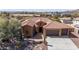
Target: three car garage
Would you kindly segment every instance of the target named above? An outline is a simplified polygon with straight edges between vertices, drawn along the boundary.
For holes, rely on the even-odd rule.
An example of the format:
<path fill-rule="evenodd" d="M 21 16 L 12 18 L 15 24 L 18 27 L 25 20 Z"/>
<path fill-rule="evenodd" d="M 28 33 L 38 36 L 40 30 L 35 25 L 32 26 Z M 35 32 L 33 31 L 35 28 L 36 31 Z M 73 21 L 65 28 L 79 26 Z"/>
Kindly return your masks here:
<path fill-rule="evenodd" d="M 41 18 L 43 17 L 40 18 L 36 17 L 38 18 L 34 18 L 30 20 L 22 22 L 22 30 L 25 36 L 28 37 L 26 36 L 32 37 L 37 34 L 40 33 L 42 33 L 44 37 L 45 40 L 46 36 L 58 36 L 69 35 L 71 31 L 72 33 L 74 30 L 74 28 L 70 26 L 63 23 L 60 23 L 55 21 L 51 21 L 47 18 Z"/>
<path fill-rule="evenodd" d="M 44 31 L 43 32 L 45 39 L 47 35 L 48 36 L 66 36 L 64 35 L 69 36 L 70 32 L 73 32 L 74 30 L 74 28 L 70 26 L 63 23 L 53 22 L 51 23 L 46 26 L 44 26 Z"/>

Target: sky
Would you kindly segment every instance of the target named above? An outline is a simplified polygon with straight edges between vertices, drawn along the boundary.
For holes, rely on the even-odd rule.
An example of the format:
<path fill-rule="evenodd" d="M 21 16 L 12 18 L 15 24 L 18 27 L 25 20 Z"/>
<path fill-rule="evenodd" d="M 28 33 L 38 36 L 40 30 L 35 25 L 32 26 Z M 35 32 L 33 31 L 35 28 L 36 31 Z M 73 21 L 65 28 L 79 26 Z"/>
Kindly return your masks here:
<path fill-rule="evenodd" d="M 0 11 L 6 11 L 10 12 L 15 11 L 13 12 L 18 11 L 22 11 L 35 12 L 59 12 L 66 11 L 70 11 L 72 9 L 0 9 Z"/>

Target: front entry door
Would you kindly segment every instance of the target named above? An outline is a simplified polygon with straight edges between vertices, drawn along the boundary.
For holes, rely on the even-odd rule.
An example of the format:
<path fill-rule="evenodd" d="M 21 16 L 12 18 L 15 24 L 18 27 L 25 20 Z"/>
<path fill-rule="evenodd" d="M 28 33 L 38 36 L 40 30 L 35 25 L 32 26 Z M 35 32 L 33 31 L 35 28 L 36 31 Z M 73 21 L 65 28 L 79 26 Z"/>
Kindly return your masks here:
<path fill-rule="evenodd" d="M 43 27 L 39 27 L 39 32 L 42 33 L 43 31 Z"/>

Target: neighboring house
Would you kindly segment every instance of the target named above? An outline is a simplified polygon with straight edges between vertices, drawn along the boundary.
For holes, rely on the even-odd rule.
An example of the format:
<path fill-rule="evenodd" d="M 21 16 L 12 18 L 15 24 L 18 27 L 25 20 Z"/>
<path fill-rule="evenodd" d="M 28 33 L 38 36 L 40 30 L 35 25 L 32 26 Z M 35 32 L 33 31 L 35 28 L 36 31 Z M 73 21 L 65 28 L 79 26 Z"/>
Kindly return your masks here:
<path fill-rule="evenodd" d="M 79 33 L 79 24 L 75 24 L 77 25 L 74 25 L 75 29 L 75 31 L 78 35 Z"/>
<path fill-rule="evenodd" d="M 61 22 L 67 24 L 73 24 L 74 25 L 79 24 L 79 17 L 71 19 L 72 18 L 68 17 L 66 18 L 65 16 L 64 18 L 60 18 Z"/>
<path fill-rule="evenodd" d="M 47 36 L 59 36 L 68 35 L 69 37 L 70 32 L 73 32 L 74 30 L 74 28 L 70 26 L 63 23 L 60 23 L 55 21 L 51 21 L 50 19 L 42 17 L 34 17 L 34 18 L 27 20 L 27 18 L 24 22 L 23 20 L 21 26 L 22 26 L 22 30 L 24 34 L 25 37 L 32 37 L 39 33 L 42 33 L 44 36 L 44 40 L 46 37 Z"/>
<path fill-rule="evenodd" d="M 69 24 L 73 24 L 73 20 L 69 17 L 63 17 L 65 18 L 60 18 L 60 20 L 62 23 Z"/>
<path fill-rule="evenodd" d="M 66 18 L 60 18 L 61 22 L 67 24 L 71 24 L 74 28 L 75 26 L 75 33 L 79 33 L 79 17 L 71 19 L 70 17 Z"/>
<path fill-rule="evenodd" d="M 75 18 L 73 20 L 73 25 L 79 24 L 79 17 Z"/>

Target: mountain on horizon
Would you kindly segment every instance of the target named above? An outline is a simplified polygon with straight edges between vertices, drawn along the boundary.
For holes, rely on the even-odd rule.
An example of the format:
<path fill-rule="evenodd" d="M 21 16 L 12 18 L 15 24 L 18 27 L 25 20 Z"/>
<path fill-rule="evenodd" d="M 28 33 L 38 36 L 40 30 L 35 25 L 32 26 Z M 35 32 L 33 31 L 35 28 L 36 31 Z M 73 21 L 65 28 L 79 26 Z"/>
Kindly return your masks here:
<path fill-rule="evenodd" d="M 28 12 L 62 12 L 67 11 L 71 11 L 71 9 L 0 9 L 0 11 L 5 12 L 19 12 L 23 11 Z"/>

